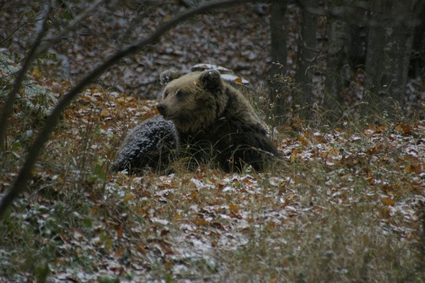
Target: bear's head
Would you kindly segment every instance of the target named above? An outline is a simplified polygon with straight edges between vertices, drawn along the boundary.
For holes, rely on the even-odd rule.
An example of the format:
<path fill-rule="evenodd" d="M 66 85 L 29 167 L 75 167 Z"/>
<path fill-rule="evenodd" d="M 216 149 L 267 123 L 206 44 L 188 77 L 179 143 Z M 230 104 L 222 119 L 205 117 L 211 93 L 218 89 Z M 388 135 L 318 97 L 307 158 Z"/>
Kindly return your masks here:
<path fill-rule="evenodd" d="M 208 70 L 201 72 L 194 72 L 181 76 L 177 71 L 172 70 L 161 73 L 161 83 L 165 86 L 162 97 L 163 99 L 157 106 L 160 113 L 166 119 L 173 121 L 177 129 L 181 132 L 193 132 L 208 126 L 220 117 L 226 106 L 228 98 L 225 92 L 225 86 L 217 70 Z"/>

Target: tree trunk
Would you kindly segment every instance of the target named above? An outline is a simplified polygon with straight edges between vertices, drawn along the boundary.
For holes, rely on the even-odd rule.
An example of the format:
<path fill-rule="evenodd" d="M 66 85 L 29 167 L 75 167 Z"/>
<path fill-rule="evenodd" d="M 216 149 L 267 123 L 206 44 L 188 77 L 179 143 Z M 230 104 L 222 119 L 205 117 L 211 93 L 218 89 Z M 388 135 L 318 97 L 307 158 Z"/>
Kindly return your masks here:
<path fill-rule="evenodd" d="M 282 124 L 285 114 L 288 108 L 287 94 L 286 96 L 283 85 L 283 77 L 285 76 L 287 68 L 287 31 L 288 23 L 286 15 L 287 7 L 287 1 L 276 1 L 271 4 L 271 16 L 270 20 L 271 40 L 271 55 L 272 65 L 270 69 L 270 77 L 269 81 L 270 93 L 270 99 L 273 106 L 273 113 L 277 122 Z"/>
<path fill-rule="evenodd" d="M 303 118 L 308 119 L 312 117 L 312 106 L 316 100 L 313 91 L 313 76 L 316 69 L 314 60 L 317 56 L 318 51 L 316 51 L 317 47 L 317 40 L 316 36 L 317 30 L 317 16 L 309 13 L 304 7 L 301 12 L 300 37 L 298 43 L 298 68 L 296 76 L 298 82 L 300 86 L 300 93 L 293 97 L 294 104 L 299 110 L 298 115 Z M 317 1 L 313 0 L 308 0 L 303 2 L 303 5 L 313 8 L 317 8 Z"/>
<path fill-rule="evenodd" d="M 331 18 L 329 23 L 328 40 L 328 45 L 325 86 L 324 97 L 324 108 L 326 112 L 326 118 L 333 120 L 339 119 L 341 116 L 344 99 L 342 92 L 344 85 L 345 77 L 343 72 L 344 70 L 344 65 L 348 65 L 349 35 L 350 35 L 348 23 L 338 19 Z"/>
<path fill-rule="evenodd" d="M 366 95 L 366 100 L 380 110 L 387 111 L 391 117 L 394 113 L 393 108 L 395 102 L 403 108 L 405 100 L 405 91 L 412 47 L 414 30 L 413 19 L 416 0 L 408 0 L 404 1 L 394 0 L 384 0 L 372 2 L 372 13 L 376 15 L 378 20 L 377 25 L 369 28 L 366 65 L 366 87 L 368 91 Z M 383 25 L 384 22 L 389 24 Z"/>
<path fill-rule="evenodd" d="M 413 52 L 412 56 L 411 65 L 410 76 L 414 78 L 418 78 L 425 75 L 425 3 L 420 3 L 422 4 L 414 10 L 418 11 L 418 18 L 420 21 L 415 28 L 415 32 L 413 44 Z"/>

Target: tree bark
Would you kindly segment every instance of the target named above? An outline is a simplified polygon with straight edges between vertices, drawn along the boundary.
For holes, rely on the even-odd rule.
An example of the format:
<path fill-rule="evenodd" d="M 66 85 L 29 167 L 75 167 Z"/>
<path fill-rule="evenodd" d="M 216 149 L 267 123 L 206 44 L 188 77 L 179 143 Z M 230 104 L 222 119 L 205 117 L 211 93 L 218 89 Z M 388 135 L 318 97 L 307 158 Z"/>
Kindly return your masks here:
<path fill-rule="evenodd" d="M 280 0 L 272 3 L 271 8 L 270 28 L 271 32 L 271 57 L 272 63 L 269 75 L 270 99 L 273 106 L 273 113 L 276 119 L 275 120 L 279 123 L 283 122 L 285 113 L 288 108 L 287 96 L 284 91 L 283 80 L 287 70 L 287 31 L 288 23 L 286 15 L 287 7 L 287 1 Z"/>
<path fill-rule="evenodd" d="M 332 120 L 339 119 L 341 116 L 344 99 L 342 92 L 344 85 L 345 77 L 343 72 L 344 65 L 348 65 L 348 58 L 349 28 L 348 23 L 338 19 L 332 18 L 329 23 L 328 38 L 328 46 L 326 70 L 326 76 L 324 96 L 324 101 L 323 105 L 326 112 L 326 118 Z"/>
<path fill-rule="evenodd" d="M 302 118 L 308 119 L 312 117 L 312 105 L 315 103 L 316 99 L 313 92 L 313 78 L 314 72 L 317 68 L 315 66 L 315 60 L 318 54 L 317 47 L 317 16 L 309 12 L 305 7 L 307 6 L 315 10 L 319 7 L 316 0 L 305 0 L 301 9 L 300 37 L 298 43 L 298 50 L 299 50 L 297 63 L 298 67 L 296 78 L 301 90 L 299 94 L 293 97 L 294 103 L 297 109 L 299 109 L 297 114 Z"/>
<path fill-rule="evenodd" d="M 418 18 L 420 21 L 415 28 L 415 32 L 413 44 L 413 55 L 411 63 L 411 72 L 410 77 L 417 78 L 425 75 L 425 3 L 420 4 L 415 10 L 419 11 Z"/>
<path fill-rule="evenodd" d="M 404 1 L 392 0 L 384 0 L 382 1 L 374 1 L 371 5 L 371 11 L 378 19 L 378 24 L 369 28 L 366 64 L 366 88 L 368 91 L 365 98 L 375 108 L 386 111 L 392 117 L 395 102 L 402 107 L 405 105 L 405 91 L 412 47 L 414 28 L 414 7 L 417 0 L 408 0 Z M 389 24 L 380 24 L 385 22 Z"/>

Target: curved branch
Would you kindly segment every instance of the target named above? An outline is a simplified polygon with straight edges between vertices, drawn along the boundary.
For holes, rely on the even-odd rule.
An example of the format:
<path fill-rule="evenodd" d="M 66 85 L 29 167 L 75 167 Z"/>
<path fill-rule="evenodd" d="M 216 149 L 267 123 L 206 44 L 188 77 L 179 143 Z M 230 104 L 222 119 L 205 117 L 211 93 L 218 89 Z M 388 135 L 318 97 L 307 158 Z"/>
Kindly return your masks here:
<path fill-rule="evenodd" d="M 45 12 L 41 18 L 45 18 L 42 24 L 42 27 L 25 59 L 22 67 L 19 71 L 12 88 L 9 94 L 6 102 L 3 108 L 0 120 L 0 149 L 5 149 L 8 120 L 9 116 L 11 115 L 16 98 L 16 96 L 20 88 L 25 75 L 34 60 L 47 51 L 52 46 L 58 42 L 69 32 L 75 29 L 79 23 L 89 15 L 101 4 L 106 0 L 96 0 L 92 5 L 82 12 L 67 26 L 55 36 L 50 38 L 45 39 L 43 44 L 42 40 L 47 31 L 49 15 L 52 9 L 50 5 L 46 5 Z"/>
<path fill-rule="evenodd" d="M 120 60 L 125 57 L 135 53 L 145 46 L 157 42 L 160 38 L 164 34 L 175 27 L 180 23 L 196 15 L 220 8 L 226 8 L 238 4 L 252 2 L 263 2 L 265 1 L 235 0 L 224 0 L 226 1 L 211 2 L 193 9 L 186 11 L 161 25 L 154 33 L 147 37 L 141 39 L 134 44 L 118 51 L 84 77 L 81 81 L 62 98 L 55 107 L 47 119 L 45 125 L 32 145 L 26 158 L 25 162 L 20 171 L 11 189 L 6 194 L 1 201 L 0 206 L 0 218 L 2 218 L 7 208 L 20 193 L 24 191 L 26 183 L 29 177 L 33 167 L 45 144 L 48 140 L 53 130 L 57 124 L 63 111 L 80 92 L 91 82 Z"/>
<path fill-rule="evenodd" d="M 32 46 L 25 59 L 22 67 L 19 71 L 15 80 L 12 90 L 8 94 L 6 103 L 4 104 L 0 120 L 0 149 L 4 150 L 6 146 L 6 136 L 8 123 L 8 119 L 11 114 L 13 110 L 13 106 L 15 102 L 18 92 L 21 87 L 22 82 L 30 66 L 33 61 L 37 56 L 37 51 L 45 34 L 46 35 L 49 16 L 51 8 L 48 4 L 42 17 L 44 20 L 41 29 L 38 33 L 36 38 L 33 43 Z"/>

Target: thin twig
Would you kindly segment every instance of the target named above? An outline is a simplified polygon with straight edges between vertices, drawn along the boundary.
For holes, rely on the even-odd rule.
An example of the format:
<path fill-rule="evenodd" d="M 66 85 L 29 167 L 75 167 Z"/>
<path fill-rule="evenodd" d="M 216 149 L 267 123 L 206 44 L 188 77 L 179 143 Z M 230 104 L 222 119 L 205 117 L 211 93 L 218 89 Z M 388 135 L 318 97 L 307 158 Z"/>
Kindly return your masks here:
<path fill-rule="evenodd" d="M 69 32 L 75 29 L 80 22 L 94 11 L 99 5 L 106 0 L 97 0 L 95 3 L 76 16 L 72 22 L 59 32 L 56 36 L 45 39 L 43 44 L 42 40 L 47 31 L 48 14 L 51 12 L 51 6 L 46 4 L 45 13 L 41 18 L 45 18 L 40 31 L 24 61 L 24 63 L 17 76 L 12 89 L 8 95 L 8 99 L 3 107 L 0 123 L 0 149 L 4 150 L 6 146 L 6 136 L 8 123 L 8 119 L 12 112 L 14 103 L 18 92 L 20 88 L 25 75 L 34 60 L 44 53 L 52 46 L 58 42 Z"/>
<path fill-rule="evenodd" d="M 45 41 L 36 52 L 36 56 L 39 56 L 45 52 L 52 46 L 62 40 L 63 37 L 71 31 L 72 31 L 76 28 L 79 23 L 89 15 L 96 9 L 97 9 L 99 5 L 103 3 L 106 0 L 97 0 L 89 7 L 79 14 L 64 28 L 55 36 L 54 37 L 46 38 Z"/>

